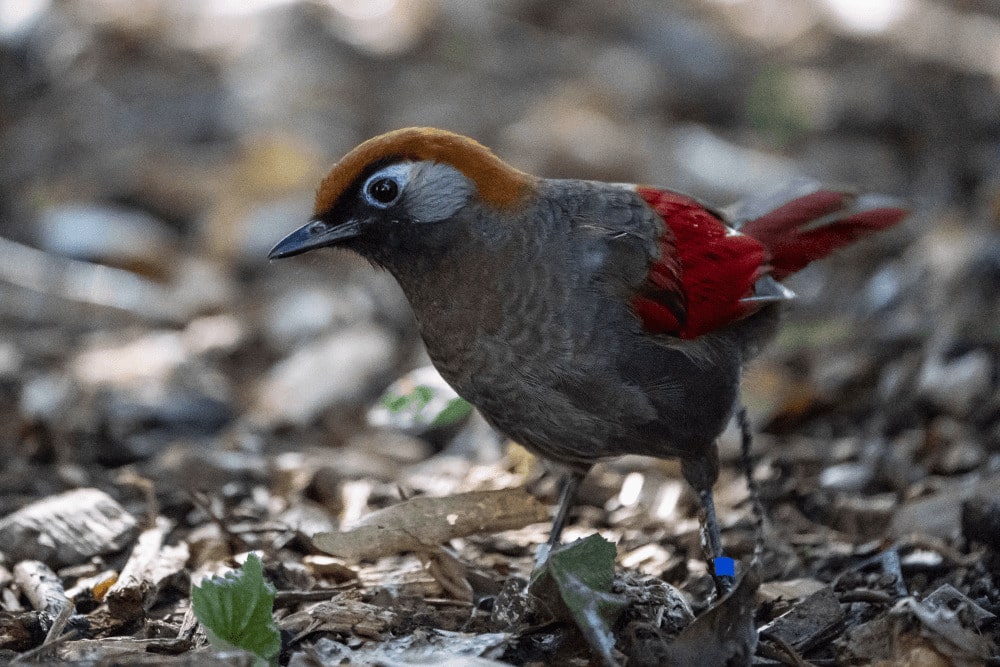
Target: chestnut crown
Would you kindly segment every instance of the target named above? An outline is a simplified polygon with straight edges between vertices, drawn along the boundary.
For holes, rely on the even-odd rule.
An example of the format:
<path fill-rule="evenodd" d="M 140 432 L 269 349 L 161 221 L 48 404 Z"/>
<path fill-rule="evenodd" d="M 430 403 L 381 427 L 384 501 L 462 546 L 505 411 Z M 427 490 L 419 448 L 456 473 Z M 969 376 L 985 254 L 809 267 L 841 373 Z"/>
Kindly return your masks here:
<path fill-rule="evenodd" d="M 380 135 L 359 145 L 334 166 L 320 184 L 316 197 L 312 221 L 280 241 L 268 256 L 273 259 L 295 255 L 315 248 L 337 244 L 363 235 L 369 230 L 406 223 L 435 222 L 449 218 L 473 198 L 496 209 L 510 208 L 522 203 L 531 192 L 536 179 L 506 164 L 487 148 L 470 138 L 435 128 L 406 128 Z"/>
<path fill-rule="evenodd" d="M 367 140 L 355 148 L 333 167 L 320 184 L 316 197 L 314 215 L 320 215 L 331 209 L 352 185 L 374 165 L 403 161 L 429 161 L 452 166 L 472 182 L 484 202 L 500 208 L 514 205 L 527 194 L 533 179 L 505 163 L 487 148 L 473 139 L 447 131 L 434 128 L 415 127 L 395 130 Z"/>

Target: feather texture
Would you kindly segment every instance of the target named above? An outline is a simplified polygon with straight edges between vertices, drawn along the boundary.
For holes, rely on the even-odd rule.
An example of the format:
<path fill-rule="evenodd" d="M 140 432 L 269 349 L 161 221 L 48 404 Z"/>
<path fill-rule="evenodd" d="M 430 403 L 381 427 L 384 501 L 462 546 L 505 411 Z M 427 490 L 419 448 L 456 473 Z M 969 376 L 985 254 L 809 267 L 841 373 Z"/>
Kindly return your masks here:
<path fill-rule="evenodd" d="M 632 299 L 632 306 L 647 331 L 691 340 L 746 317 L 767 304 L 791 295 L 775 290 L 773 280 L 781 280 L 809 264 L 858 239 L 898 223 L 907 211 L 882 198 L 857 198 L 846 192 L 822 190 L 798 197 L 745 224 L 738 232 L 693 199 L 670 191 L 639 186 L 637 193 L 665 221 L 660 257 L 651 264 L 646 281 Z M 756 293 L 768 287 L 768 294 Z"/>
<path fill-rule="evenodd" d="M 662 246 L 661 257 L 651 266 L 647 282 L 633 300 L 633 307 L 649 332 L 675 335 L 684 338 L 694 338 L 724 326 L 749 314 L 754 308 L 741 301 L 753 294 L 753 284 L 765 273 L 766 249 L 758 240 L 731 228 L 693 199 L 673 192 L 640 186 L 638 193 L 663 219 L 673 241 Z"/>
<path fill-rule="evenodd" d="M 761 217 L 746 223 L 741 231 L 760 240 L 769 250 L 770 273 L 779 281 L 800 270 L 813 261 L 823 258 L 835 250 L 873 233 L 895 225 L 907 214 L 907 210 L 882 197 L 856 197 L 849 193 L 822 190 L 797 198 Z"/>

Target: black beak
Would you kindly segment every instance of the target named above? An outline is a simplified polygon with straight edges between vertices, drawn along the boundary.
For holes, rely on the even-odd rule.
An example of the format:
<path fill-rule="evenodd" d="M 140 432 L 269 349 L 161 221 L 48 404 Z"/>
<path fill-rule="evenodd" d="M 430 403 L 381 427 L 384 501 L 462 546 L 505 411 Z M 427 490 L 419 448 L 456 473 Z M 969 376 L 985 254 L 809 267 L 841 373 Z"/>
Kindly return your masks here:
<path fill-rule="evenodd" d="M 314 220 L 296 230 L 278 242 L 268 255 L 268 259 L 276 259 L 289 257 L 303 253 L 316 248 L 334 245 L 344 240 L 356 237 L 360 234 L 360 224 L 355 220 L 351 220 L 332 226 L 322 220 Z"/>

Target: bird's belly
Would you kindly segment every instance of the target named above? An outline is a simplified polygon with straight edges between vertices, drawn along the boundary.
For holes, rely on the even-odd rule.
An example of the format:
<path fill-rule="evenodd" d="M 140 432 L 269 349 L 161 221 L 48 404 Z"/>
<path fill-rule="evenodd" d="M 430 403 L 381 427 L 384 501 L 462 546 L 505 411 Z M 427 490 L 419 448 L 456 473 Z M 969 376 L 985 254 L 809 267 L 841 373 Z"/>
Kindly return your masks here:
<path fill-rule="evenodd" d="M 498 430 L 515 441 L 543 456 L 572 465 L 627 453 L 629 449 L 643 446 L 631 435 L 638 426 L 657 421 L 659 416 L 650 399 L 641 389 L 622 380 L 611 364 L 611 358 L 598 360 L 557 356 L 555 360 L 512 354 L 509 348 L 486 346 L 489 351 L 464 355 L 465 362 L 455 366 L 453 356 L 448 356 L 448 363 L 438 363 L 432 350 L 431 355 L 443 377 Z"/>
<path fill-rule="evenodd" d="M 429 347 L 430 355 L 445 379 L 499 431 L 542 456 L 573 465 L 626 454 L 638 454 L 664 458 L 697 454 L 713 442 L 730 417 L 738 385 L 739 366 L 693 363 L 687 357 L 655 347 L 642 350 L 626 363 L 605 346 L 599 355 L 574 353 L 541 344 L 527 348 L 481 340 L 467 346 L 461 355 L 452 349 L 439 360 L 439 350 Z M 638 363 L 643 374 L 627 370 Z M 528 349 L 534 352 L 515 353 L 514 349 Z"/>
<path fill-rule="evenodd" d="M 609 445 L 620 439 L 632 415 L 625 412 L 616 414 L 600 403 L 583 404 L 564 393 L 552 388 L 538 385 L 524 386 L 516 382 L 501 383 L 486 387 L 474 382 L 473 390 L 464 393 L 490 423 L 506 436 L 543 456 L 567 463 L 582 463 L 617 454 L 609 449 Z"/>
<path fill-rule="evenodd" d="M 513 288 L 504 293 L 518 308 L 507 304 L 492 310 L 467 299 L 416 309 L 419 327 L 432 361 L 447 381 L 503 434 L 544 456 L 570 464 L 627 454 L 641 454 L 662 457 L 685 455 L 711 443 L 728 420 L 738 381 L 738 355 L 733 356 L 735 366 L 693 361 L 691 355 L 651 341 L 634 326 L 626 312 L 607 307 L 588 313 L 581 303 L 562 308 L 535 294 L 517 296 Z"/>

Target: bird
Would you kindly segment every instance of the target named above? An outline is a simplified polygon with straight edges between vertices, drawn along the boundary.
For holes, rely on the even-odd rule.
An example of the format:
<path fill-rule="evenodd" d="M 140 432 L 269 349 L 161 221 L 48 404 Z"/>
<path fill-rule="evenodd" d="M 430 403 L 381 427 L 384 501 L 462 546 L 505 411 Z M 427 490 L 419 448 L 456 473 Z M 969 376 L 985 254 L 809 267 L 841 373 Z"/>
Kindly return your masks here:
<path fill-rule="evenodd" d="M 780 281 L 839 248 L 900 222 L 909 212 L 892 199 L 807 184 L 768 206 L 749 206 L 728 217 L 692 197 L 657 186 L 537 177 L 516 169 L 474 139 L 442 129 L 413 127 L 388 132 L 361 143 L 334 165 L 318 186 L 312 218 L 273 246 L 269 259 L 286 258 L 326 246 L 350 250 L 393 274 L 409 302 L 430 359 L 446 381 L 498 431 L 553 464 L 563 477 L 548 543 L 539 549 L 539 562 L 558 544 L 579 486 L 595 462 L 627 454 L 679 459 L 681 472 L 702 504 L 702 541 L 719 592 L 732 588 L 731 574 L 713 568 L 724 557 L 712 490 L 719 473 L 717 440 L 737 408 L 742 368 L 778 330 L 780 309 L 795 295 Z"/>

